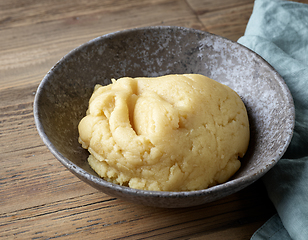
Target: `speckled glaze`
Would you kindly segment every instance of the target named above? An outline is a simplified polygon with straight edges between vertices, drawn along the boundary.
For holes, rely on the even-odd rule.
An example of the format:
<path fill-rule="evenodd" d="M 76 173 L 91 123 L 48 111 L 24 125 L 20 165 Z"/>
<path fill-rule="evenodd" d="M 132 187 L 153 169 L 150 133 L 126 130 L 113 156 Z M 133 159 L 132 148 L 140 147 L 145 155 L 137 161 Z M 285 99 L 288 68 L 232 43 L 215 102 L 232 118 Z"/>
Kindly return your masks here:
<path fill-rule="evenodd" d="M 176 208 L 194 206 L 217 200 L 240 190 L 257 180 L 272 168 L 282 156 L 290 142 L 293 133 L 294 121 L 294 107 L 292 97 L 285 83 L 278 73 L 265 61 L 258 55 L 237 43 L 206 32 L 178 27 L 148 27 L 146 28 L 132 29 L 105 35 L 90 41 L 75 49 L 59 61 L 45 76 L 38 88 L 34 103 L 34 117 L 39 134 L 46 145 L 59 161 L 78 177 L 92 186 L 110 195 L 142 204 L 159 207 Z M 246 106 L 248 112 L 251 130 L 251 139 L 249 149 L 242 161 L 242 166 L 233 178 L 227 182 L 204 190 L 185 192 L 159 192 L 138 190 L 116 185 L 103 180 L 90 168 L 87 162 L 88 152 L 82 148 L 78 142 L 78 123 L 85 114 L 94 85 L 98 83 L 105 85 L 110 83 L 110 78 L 150 76 L 156 76 L 183 73 L 197 73 L 205 75 L 229 86 L 239 94 Z"/>

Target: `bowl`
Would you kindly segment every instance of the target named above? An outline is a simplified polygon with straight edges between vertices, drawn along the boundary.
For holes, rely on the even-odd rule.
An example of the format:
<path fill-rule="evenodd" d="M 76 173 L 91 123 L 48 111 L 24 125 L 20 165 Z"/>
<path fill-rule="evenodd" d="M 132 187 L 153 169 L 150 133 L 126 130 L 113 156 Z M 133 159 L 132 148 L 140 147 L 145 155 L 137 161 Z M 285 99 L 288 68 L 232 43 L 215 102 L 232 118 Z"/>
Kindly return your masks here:
<path fill-rule="evenodd" d="M 60 162 L 79 178 L 95 188 L 111 196 L 142 204 L 156 207 L 177 208 L 194 206 L 217 200 L 241 190 L 256 181 L 272 168 L 282 156 L 286 150 L 292 137 L 294 124 L 294 106 L 292 97 L 283 79 L 267 62 L 254 52 L 237 43 L 216 35 L 193 29 L 171 26 L 154 26 L 156 27 L 135 28 L 108 34 L 94 39 L 74 49 L 60 60 L 47 74 L 41 82 L 37 90 L 34 102 L 34 116 L 37 129 L 40 136 L 49 149 Z M 88 101 L 96 84 L 108 85 L 111 78 L 151 76 L 159 76 L 169 74 L 182 74 L 184 73 L 199 73 L 227 85 L 237 92 L 246 106 L 250 123 L 251 137 L 248 151 L 242 160 L 242 165 L 239 171 L 227 182 L 207 189 L 195 191 L 171 192 L 140 190 L 114 184 L 106 181 L 99 177 L 90 167 L 87 161 L 88 151 L 82 148 L 78 141 L 78 123 L 85 115 L 88 105 Z"/>

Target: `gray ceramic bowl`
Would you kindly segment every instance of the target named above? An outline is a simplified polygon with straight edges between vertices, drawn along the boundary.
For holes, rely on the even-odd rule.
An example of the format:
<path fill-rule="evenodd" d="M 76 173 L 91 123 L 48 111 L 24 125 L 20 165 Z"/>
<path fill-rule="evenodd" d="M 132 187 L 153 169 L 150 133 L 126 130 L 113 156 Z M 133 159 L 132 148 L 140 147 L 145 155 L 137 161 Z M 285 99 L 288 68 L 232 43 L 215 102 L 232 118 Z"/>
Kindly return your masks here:
<path fill-rule="evenodd" d="M 192 29 L 177 27 L 147 27 L 122 31 L 108 34 L 90 41 L 75 49 L 59 61 L 47 74 L 38 87 L 34 103 L 34 115 L 37 128 L 43 141 L 58 160 L 73 173 L 82 180 L 94 187 L 109 195 L 147 205 L 172 208 L 193 206 L 217 200 L 240 190 L 257 180 L 272 168 L 282 156 L 290 142 L 292 136 L 294 123 L 294 107 L 292 98 L 284 81 L 272 67 L 258 55 L 237 43 L 209 33 Z M 85 114 L 94 85 L 98 83 L 105 85 L 109 83 L 111 78 L 146 76 L 157 76 L 175 73 L 200 73 L 225 84 L 229 86 L 239 94 L 247 108 L 251 129 L 251 139 L 249 149 L 242 161 L 242 166 L 233 178 L 227 182 L 204 190 L 185 192 L 162 192 L 138 190 L 116 185 L 99 178 L 87 163 L 88 152 L 82 148 L 78 142 L 78 133 L 77 126 L 80 120 Z"/>

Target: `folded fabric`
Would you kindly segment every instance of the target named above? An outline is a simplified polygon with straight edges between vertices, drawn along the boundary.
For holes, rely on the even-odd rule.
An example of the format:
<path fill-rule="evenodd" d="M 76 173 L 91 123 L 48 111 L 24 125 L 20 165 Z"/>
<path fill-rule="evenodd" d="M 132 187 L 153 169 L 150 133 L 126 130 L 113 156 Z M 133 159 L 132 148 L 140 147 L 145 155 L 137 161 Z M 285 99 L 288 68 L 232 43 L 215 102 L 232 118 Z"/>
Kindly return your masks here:
<path fill-rule="evenodd" d="M 252 240 L 270 239 L 272 240 L 297 239 L 304 240 L 308 239 L 308 4 L 278 0 L 256 0 L 254 5 L 253 12 L 249 20 L 244 36 L 239 39 L 238 42 L 256 52 L 261 56 L 278 71 L 285 81 L 289 88 L 293 97 L 295 106 L 295 125 L 294 134 L 291 143 L 282 159 L 262 178 L 266 187 L 268 194 L 276 209 L 278 215 L 276 215 L 269 220 L 252 236 Z"/>

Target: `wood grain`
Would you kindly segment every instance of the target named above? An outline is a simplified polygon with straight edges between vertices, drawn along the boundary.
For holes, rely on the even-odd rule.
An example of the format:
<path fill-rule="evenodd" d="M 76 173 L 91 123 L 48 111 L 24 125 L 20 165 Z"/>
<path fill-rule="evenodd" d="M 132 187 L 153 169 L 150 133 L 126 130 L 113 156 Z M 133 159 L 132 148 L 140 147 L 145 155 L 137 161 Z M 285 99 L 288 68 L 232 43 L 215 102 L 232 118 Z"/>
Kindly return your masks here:
<path fill-rule="evenodd" d="M 36 1 L 28 0 L 23 1 L 26 7 L 24 11 L 19 10 L 24 6 L 14 8 L 14 1 L 9 1 L 9 6 L 4 5 L 0 9 L 1 35 L 0 48 L 2 53 L 0 57 L 0 71 L 1 69 L 0 87 L 9 87 L 13 80 L 15 85 L 32 82 L 38 82 L 44 75 L 60 58 L 79 45 L 94 38 L 107 33 L 127 28 L 139 27 L 151 25 L 177 25 L 202 29 L 202 25 L 185 1 L 116 1 L 117 5 L 110 1 Z M 15 1 L 17 6 L 19 1 Z M 10 7 L 14 9 L 7 9 Z"/>
<path fill-rule="evenodd" d="M 48 150 L 38 135 L 34 123 L 32 106 L 37 86 L 48 71 L 57 61 L 71 50 L 83 43 L 101 35 L 123 29 L 154 25 L 176 25 L 204 30 L 236 40 L 244 34 L 245 27 L 252 11 L 253 1 L 249 0 L 212 1 L 208 0 L 147 0 L 143 1 L 131 0 L 103 0 L 50 1 L 44 0 L 0 0 L 0 176 L 0 239 L 50 239 L 54 238 L 67 239 L 140 239 L 148 238 L 159 239 L 248 239 L 275 211 L 266 194 L 264 187 L 260 181 L 241 191 L 219 201 L 192 208 L 180 209 L 159 209 L 136 205 L 109 196 L 94 189 L 78 179 L 61 165 Z"/>

